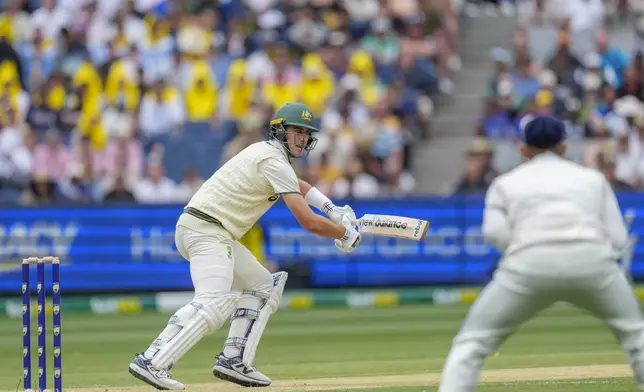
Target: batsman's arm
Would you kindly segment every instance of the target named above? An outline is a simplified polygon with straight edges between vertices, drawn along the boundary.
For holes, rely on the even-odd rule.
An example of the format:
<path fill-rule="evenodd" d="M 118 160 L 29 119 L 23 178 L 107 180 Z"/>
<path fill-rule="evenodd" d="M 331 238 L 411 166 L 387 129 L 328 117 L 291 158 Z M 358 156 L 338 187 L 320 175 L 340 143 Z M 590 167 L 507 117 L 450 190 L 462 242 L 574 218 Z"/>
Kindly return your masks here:
<path fill-rule="evenodd" d="M 312 206 L 328 215 L 331 210 L 335 207 L 334 203 L 326 196 L 316 188 L 311 185 L 307 182 L 299 179 L 299 185 L 301 194 L 304 195 L 305 201 L 311 206 Z"/>
<path fill-rule="evenodd" d="M 273 187 L 275 194 L 280 195 L 299 223 L 304 229 L 314 234 L 327 238 L 342 239 L 346 237 L 350 237 L 349 229 L 342 225 L 334 223 L 330 220 L 316 214 L 311 209 L 302 194 L 302 182 L 299 181 L 292 167 L 285 162 L 275 159 L 268 159 L 261 162 L 258 167 L 260 172 L 266 181 Z M 305 187 L 308 185 L 310 191 L 312 187 L 305 183 Z"/>
<path fill-rule="evenodd" d="M 509 245 L 511 237 L 511 232 L 506 210 L 502 191 L 497 181 L 493 181 L 486 194 L 483 218 L 482 232 L 486 241 L 491 244 L 499 250 L 504 251 Z"/>
<path fill-rule="evenodd" d="M 345 235 L 348 229 L 341 225 L 334 223 L 330 220 L 314 213 L 303 196 L 297 193 L 293 193 L 289 194 L 285 194 L 281 197 L 291 211 L 302 228 L 314 234 L 327 238 L 342 239 Z"/>

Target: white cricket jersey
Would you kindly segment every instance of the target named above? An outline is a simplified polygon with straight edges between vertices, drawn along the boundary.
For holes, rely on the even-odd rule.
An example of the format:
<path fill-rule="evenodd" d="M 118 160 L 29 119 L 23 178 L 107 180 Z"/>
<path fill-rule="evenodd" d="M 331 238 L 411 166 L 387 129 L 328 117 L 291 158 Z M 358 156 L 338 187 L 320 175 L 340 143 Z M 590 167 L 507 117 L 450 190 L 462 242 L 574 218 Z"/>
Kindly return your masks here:
<path fill-rule="evenodd" d="M 486 196 L 483 226 L 483 233 L 487 241 L 499 248 L 507 256 L 529 248 L 541 245 L 590 243 L 604 245 L 616 254 L 627 246 L 628 234 L 614 193 L 608 182 L 601 173 L 593 169 L 581 166 L 547 151 L 494 180 L 489 188 Z"/>
<path fill-rule="evenodd" d="M 300 193 L 300 189 L 298 179 L 290 163 L 284 147 L 278 141 L 264 141 L 250 145 L 228 161 L 209 178 L 194 195 L 185 207 L 191 207 L 218 220 L 223 226 L 236 239 L 241 238 L 279 198 L 282 194 Z"/>

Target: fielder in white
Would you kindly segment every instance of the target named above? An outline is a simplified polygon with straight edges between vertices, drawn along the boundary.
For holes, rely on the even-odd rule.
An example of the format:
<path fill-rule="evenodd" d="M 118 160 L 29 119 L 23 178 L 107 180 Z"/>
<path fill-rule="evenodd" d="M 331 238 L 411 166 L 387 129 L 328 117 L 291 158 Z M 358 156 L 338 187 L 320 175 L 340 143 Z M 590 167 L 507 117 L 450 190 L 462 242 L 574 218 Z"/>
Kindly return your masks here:
<path fill-rule="evenodd" d="M 290 163 L 290 159 L 300 157 L 315 147 L 317 139 L 311 135 L 317 131 L 312 114 L 306 106 L 298 103 L 289 103 L 278 109 L 271 122 L 270 140 L 251 145 L 227 162 L 209 178 L 190 200 L 177 222 L 175 239 L 179 253 L 190 262 L 190 271 L 195 290 L 194 298 L 171 317 L 166 327 L 144 353 L 139 353 L 129 366 L 130 373 L 135 377 L 161 390 L 178 390 L 186 387 L 172 377 L 169 369 L 205 335 L 219 330 L 230 317 L 231 325 L 223 350 L 217 357 L 213 372 L 216 377 L 249 387 L 268 386 L 272 381 L 253 366 L 253 359 L 268 319 L 279 307 L 287 276 L 287 272 L 279 272 L 271 275 L 238 240 L 249 230 L 270 207 L 281 197 L 302 227 L 314 234 L 335 239 L 335 246 L 348 254 L 358 246 L 361 237 L 355 227 L 356 218 L 350 206 L 337 207 L 317 189 L 298 179 Z M 328 219 L 314 213 L 309 205 L 327 213 Z"/>
<path fill-rule="evenodd" d="M 486 357 L 497 352 L 500 346 L 518 327 L 544 309 L 559 301 L 564 301 L 586 310 L 607 323 L 626 353 L 640 387 L 644 390 L 644 321 L 639 304 L 617 260 L 628 242 L 627 231 L 615 196 L 608 182 L 598 171 L 578 165 L 563 158 L 565 151 L 565 124 L 550 117 L 537 117 L 525 126 L 521 153 L 529 160 L 508 173 L 497 178 L 490 187 L 486 196 L 482 231 L 487 241 L 504 253 L 491 282 L 487 285 L 471 308 L 455 340 L 444 367 L 439 392 L 468 392 L 474 390 Z"/>

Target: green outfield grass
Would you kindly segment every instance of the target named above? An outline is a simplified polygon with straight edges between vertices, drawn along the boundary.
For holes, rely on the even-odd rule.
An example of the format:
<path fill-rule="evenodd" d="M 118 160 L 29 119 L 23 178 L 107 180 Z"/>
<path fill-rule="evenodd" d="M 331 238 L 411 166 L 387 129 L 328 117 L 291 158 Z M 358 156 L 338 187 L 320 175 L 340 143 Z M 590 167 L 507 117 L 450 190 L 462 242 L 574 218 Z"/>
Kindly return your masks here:
<path fill-rule="evenodd" d="M 501 383 L 482 385 L 476 390 L 483 392 L 508 392 L 512 391 L 531 392 L 556 391 L 558 392 L 597 391 L 626 392 L 632 392 L 634 389 L 634 385 L 630 380 L 612 379 L 591 379 L 584 381 L 577 381 L 537 382 L 511 383 Z M 434 390 L 433 388 L 405 387 L 399 388 L 379 388 L 371 389 L 372 392 L 419 392 L 423 391 L 428 392 Z M 364 392 L 366 389 L 350 389 L 344 391 L 351 392 Z"/>
<path fill-rule="evenodd" d="M 371 390 L 383 392 L 435 391 L 437 381 L 452 339 L 458 329 L 467 309 L 462 306 L 405 306 L 397 308 L 309 310 L 305 311 L 283 310 L 274 315 L 268 326 L 256 358 L 256 365 L 274 380 L 275 390 Z M 484 378 L 487 383 L 481 387 L 480 391 L 611 391 L 616 392 L 637 390 L 630 377 L 623 354 L 612 335 L 602 324 L 586 314 L 568 307 L 556 307 L 545 312 L 527 325 L 487 362 L 485 370 L 492 371 Z M 127 367 L 136 352 L 144 350 L 163 328 L 169 315 L 144 313 L 131 315 L 63 315 L 63 375 L 66 388 L 98 388 L 102 391 L 153 391 L 128 375 Z M 228 384 L 217 381 L 211 374 L 214 357 L 221 349 L 225 330 L 203 339 L 173 370 L 175 377 L 189 385 L 188 391 L 234 391 Z M 16 390 L 22 373 L 20 319 L 0 318 L 0 391 Z M 51 327 L 47 337 L 51 345 Z M 553 370 L 533 369 L 559 367 Z M 563 365 L 575 367 L 562 370 Z M 32 354 L 35 365 L 36 349 Z M 596 365 L 590 369 L 582 366 Z"/>

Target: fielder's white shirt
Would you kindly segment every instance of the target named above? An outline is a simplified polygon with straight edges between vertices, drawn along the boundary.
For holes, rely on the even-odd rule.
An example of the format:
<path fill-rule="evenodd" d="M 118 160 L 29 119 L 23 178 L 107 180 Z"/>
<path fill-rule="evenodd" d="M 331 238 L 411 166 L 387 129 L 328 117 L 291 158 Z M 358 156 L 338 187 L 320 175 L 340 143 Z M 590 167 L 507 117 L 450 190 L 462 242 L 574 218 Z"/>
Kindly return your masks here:
<path fill-rule="evenodd" d="M 262 141 L 251 145 L 229 160 L 204 183 L 191 199 L 187 205 L 207 214 L 219 220 L 227 231 L 236 239 L 241 238 L 279 198 L 282 194 L 300 193 L 299 181 L 289 161 L 286 151 L 280 142 L 274 141 Z"/>
<path fill-rule="evenodd" d="M 507 256 L 535 246 L 558 244 L 594 243 L 609 246 L 617 253 L 627 246 L 628 234 L 613 190 L 603 175 L 594 169 L 581 166 L 551 153 L 543 153 L 494 180 L 486 195 L 483 225 L 483 233 L 487 241 L 495 246 Z"/>

